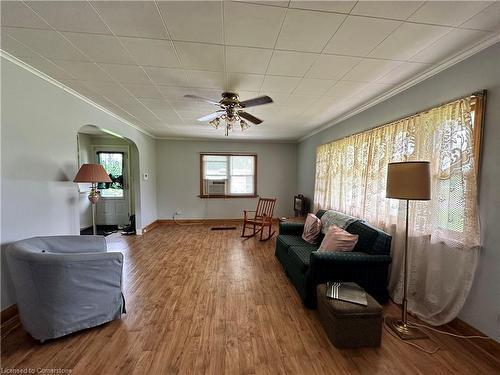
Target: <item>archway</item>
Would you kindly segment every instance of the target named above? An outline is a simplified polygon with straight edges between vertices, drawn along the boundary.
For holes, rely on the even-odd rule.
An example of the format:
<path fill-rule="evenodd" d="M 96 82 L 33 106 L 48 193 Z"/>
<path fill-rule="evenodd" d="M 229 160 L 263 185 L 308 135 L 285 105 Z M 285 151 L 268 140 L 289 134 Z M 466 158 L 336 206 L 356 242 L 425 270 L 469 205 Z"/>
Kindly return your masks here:
<path fill-rule="evenodd" d="M 128 224 L 133 214 L 135 218 L 135 230 L 140 234 L 140 219 L 141 207 L 140 184 L 139 153 L 137 145 L 131 140 L 120 135 L 94 125 L 84 125 L 77 131 L 77 149 L 78 167 L 85 163 L 96 163 L 103 164 L 114 181 L 110 184 L 103 184 L 99 186 L 101 197 L 97 205 L 96 214 L 96 223 L 100 234 L 108 231 L 114 231 Z M 79 184 L 79 222 L 81 234 L 90 234 L 92 225 L 91 205 L 87 197 L 90 188 L 90 184 Z M 113 171 L 107 170 L 114 167 Z"/>

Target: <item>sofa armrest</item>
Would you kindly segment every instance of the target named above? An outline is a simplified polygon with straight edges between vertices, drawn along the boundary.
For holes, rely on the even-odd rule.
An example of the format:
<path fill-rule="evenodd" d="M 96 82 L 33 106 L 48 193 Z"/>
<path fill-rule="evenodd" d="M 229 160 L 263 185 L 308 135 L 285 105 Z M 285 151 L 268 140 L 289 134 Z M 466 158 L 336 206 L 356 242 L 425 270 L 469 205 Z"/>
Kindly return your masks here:
<path fill-rule="evenodd" d="M 282 235 L 302 235 L 304 228 L 304 224 L 302 223 L 286 222 L 281 222 L 279 225 L 279 234 Z"/>

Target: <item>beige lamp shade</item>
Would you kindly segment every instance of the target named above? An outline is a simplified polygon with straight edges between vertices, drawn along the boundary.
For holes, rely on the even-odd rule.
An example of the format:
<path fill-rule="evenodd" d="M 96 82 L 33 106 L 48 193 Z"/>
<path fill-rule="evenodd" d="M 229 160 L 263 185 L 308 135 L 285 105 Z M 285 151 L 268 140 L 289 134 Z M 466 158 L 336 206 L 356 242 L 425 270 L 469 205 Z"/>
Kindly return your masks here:
<path fill-rule="evenodd" d="M 387 198 L 392 198 L 410 200 L 431 200 L 430 185 L 430 163 L 426 161 L 410 161 L 408 162 L 397 162 L 388 164 L 386 195 Z"/>
<path fill-rule="evenodd" d="M 83 164 L 80 168 L 76 176 L 73 181 L 79 183 L 88 183 L 109 182 L 113 182 L 109 176 L 106 172 L 102 165 L 98 164 Z"/>

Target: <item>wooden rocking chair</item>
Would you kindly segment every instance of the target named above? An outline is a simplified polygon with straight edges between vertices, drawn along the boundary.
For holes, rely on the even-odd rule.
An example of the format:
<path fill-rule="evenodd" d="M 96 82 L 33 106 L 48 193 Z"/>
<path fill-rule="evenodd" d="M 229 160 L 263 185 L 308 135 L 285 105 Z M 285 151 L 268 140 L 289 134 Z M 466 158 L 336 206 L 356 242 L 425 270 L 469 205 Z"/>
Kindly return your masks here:
<path fill-rule="evenodd" d="M 249 238 L 254 236 L 260 232 L 260 241 L 265 241 L 271 238 L 275 233 L 272 229 L 273 214 L 276 201 L 276 198 L 259 198 L 256 211 L 250 211 L 244 210 L 244 221 L 243 226 L 242 233 L 241 237 Z M 264 229 L 268 227 L 268 236 L 265 238 L 263 237 Z M 254 230 L 249 236 L 245 234 L 247 228 Z M 256 214 L 252 217 L 246 214 L 250 212 L 254 212 Z"/>

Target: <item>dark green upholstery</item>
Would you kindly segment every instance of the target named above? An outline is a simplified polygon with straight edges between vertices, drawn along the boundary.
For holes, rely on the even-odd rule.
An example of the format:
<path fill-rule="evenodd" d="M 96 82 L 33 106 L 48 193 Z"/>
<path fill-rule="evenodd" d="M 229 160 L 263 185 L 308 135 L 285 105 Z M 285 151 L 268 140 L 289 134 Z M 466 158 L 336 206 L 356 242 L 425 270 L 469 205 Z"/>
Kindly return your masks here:
<path fill-rule="evenodd" d="M 295 223 L 280 223 L 280 230 L 277 238 L 275 254 L 307 307 L 316 308 L 316 286 L 328 281 L 355 282 L 381 303 L 386 303 L 388 299 L 387 287 L 389 266 L 392 260 L 390 254 L 391 236 L 361 220 L 356 220 L 345 229 L 352 234 L 358 234 L 358 244 L 352 252 L 317 252 L 320 243 L 314 245 L 308 243 L 301 238 L 303 230 L 303 224 Z M 318 218 L 326 212 L 322 210 L 317 213 Z"/>

